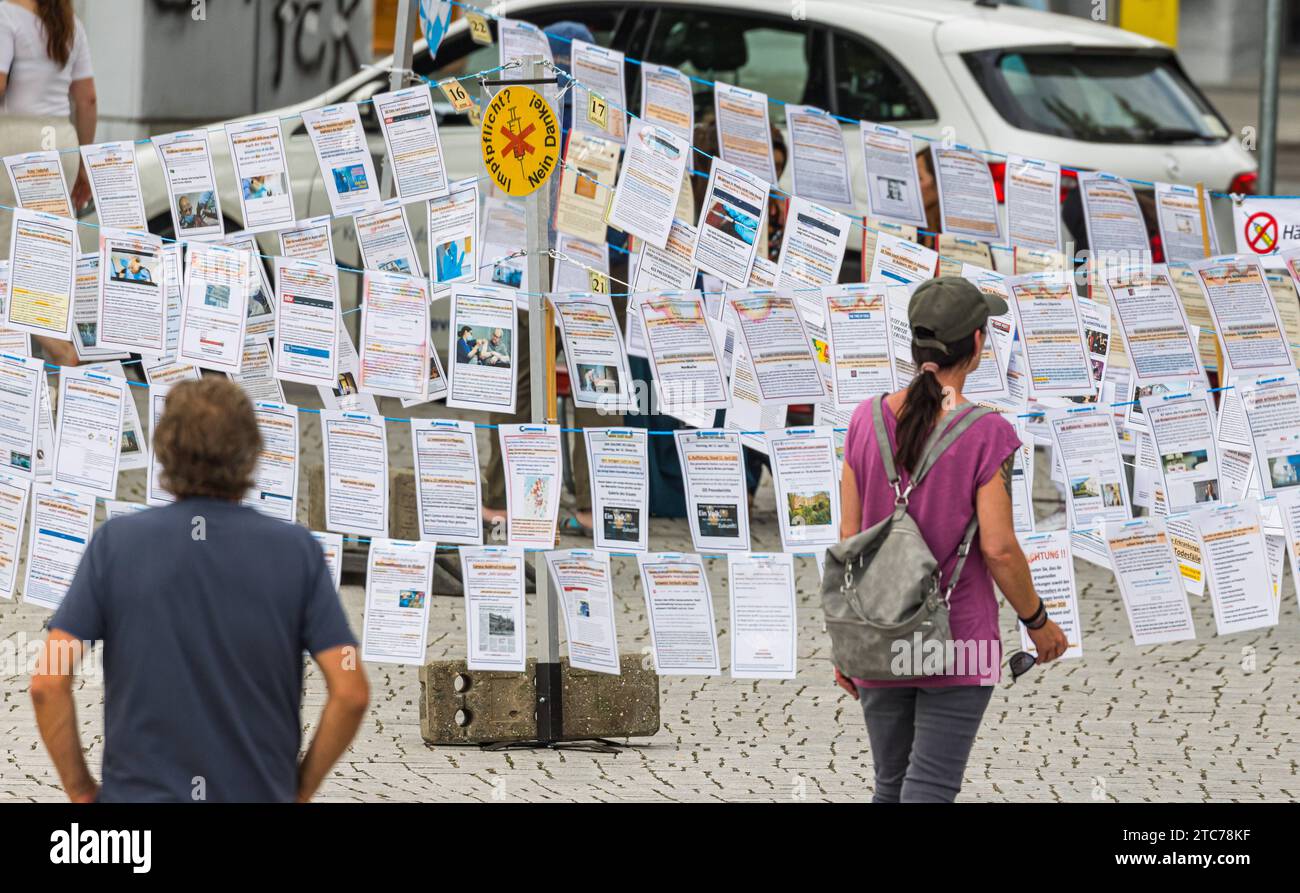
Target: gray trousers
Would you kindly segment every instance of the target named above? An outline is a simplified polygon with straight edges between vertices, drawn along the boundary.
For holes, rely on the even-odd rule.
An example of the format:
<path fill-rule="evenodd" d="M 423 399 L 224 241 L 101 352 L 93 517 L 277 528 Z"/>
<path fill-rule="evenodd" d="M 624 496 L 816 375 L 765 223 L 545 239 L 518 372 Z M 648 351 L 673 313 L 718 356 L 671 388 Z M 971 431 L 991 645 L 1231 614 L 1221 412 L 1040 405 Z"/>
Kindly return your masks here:
<path fill-rule="evenodd" d="M 866 723 L 874 767 L 875 787 L 873 803 L 914 802 L 952 802 L 960 791 L 964 770 L 985 711 L 991 698 L 993 686 L 963 685 L 942 687 L 858 688 Z"/>

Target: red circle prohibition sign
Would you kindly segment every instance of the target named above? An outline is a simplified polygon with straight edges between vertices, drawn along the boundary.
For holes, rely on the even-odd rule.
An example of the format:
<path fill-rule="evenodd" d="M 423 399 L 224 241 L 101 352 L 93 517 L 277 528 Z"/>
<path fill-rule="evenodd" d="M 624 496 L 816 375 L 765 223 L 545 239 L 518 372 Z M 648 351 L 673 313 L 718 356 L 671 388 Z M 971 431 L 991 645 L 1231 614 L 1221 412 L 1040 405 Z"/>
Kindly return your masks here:
<path fill-rule="evenodd" d="M 1261 211 L 1251 215 L 1245 222 L 1245 236 L 1249 247 L 1258 254 L 1267 254 L 1275 250 L 1277 244 L 1278 228 L 1277 220 L 1273 215 Z"/>

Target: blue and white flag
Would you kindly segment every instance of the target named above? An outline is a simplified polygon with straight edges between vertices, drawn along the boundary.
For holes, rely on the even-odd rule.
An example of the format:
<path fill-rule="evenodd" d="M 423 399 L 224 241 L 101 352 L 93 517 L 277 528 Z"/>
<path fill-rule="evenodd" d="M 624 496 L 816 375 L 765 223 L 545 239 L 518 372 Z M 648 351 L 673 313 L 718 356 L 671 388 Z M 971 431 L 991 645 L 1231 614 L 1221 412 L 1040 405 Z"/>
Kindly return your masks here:
<path fill-rule="evenodd" d="M 419 0 L 419 13 L 423 32 L 427 42 L 430 56 L 435 56 L 442 40 L 445 36 L 449 27 L 452 8 L 452 0 Z"/>

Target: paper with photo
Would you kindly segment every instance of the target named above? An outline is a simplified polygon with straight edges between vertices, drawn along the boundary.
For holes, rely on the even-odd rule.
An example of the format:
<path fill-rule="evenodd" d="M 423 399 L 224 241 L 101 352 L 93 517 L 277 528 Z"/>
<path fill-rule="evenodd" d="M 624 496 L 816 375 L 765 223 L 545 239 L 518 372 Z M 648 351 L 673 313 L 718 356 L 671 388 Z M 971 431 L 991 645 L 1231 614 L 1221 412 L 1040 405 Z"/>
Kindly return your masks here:
<path fill-rule="evenodd" d="M 467 669 L 516 672 L 524 672 L 527 658 L 525 580 L 525 554 L 523 549 L 504 547 L 473 547 L 462 545 L 459 550 L 464 581 L 464 605 L 467 641 Z"/>
<path fill-rule="evenodd" d="M 376 94 L 371 99 L 383 134 L 387 155 L 391 162 L 397 196 L 404 202 L 422 201 L 446 194 L 448 190 L 448 177 L 429 85 L 424 82 L 399 90 Z"/>
<path fill-rule="evenodd" d="M 333 264 L 323 264 L 314 261 L 277 257 L 275 261 L 276 299 L 277 308 L 274 344 L 274 375 L 280 380 L 332 387 L 338 376 L 338 333 L 342 324 L 337 267 Z"/>
<path fill-rule="evenodd" d="M 859 123 L 867 193 L 868 216 L 893 223 L 925 228 L 927 224 L 924 201 L 921 195 L 914 138 L 910 132 L 882 124 L 863 121 Z"/>
<path fill-rule="evenodd" d="M 633 400 L 632 379 L 618 323 L 609 295 L 591 294 L 559 295 L 555 293 L 551 298 L 563 339 L 564 351 L 575 405 L 619 411 Z"/>
<path fill-rule="evenodd" d="M 573 103 L 573 131 L 578 134 L 594 134 L 621 144 L 626 138 L 626 100 L 624 84 L 624 53 L 574 38 L 570 44 Z M 594 120 L 589 107 L 594 103 L 603 107 L 604 126 Z"/>
<path fill-rule="evenodd" d="M 1004 239 L 1000 214 L 991 172 L 987 162 L 978 151 L 962 145 L 947 146 L 931 142 L 930 149 L 939 201 L 942 231 L 994 243 L 1003 243 Z"/>
<path fill-rule="evenodd" d="M 1221 343 L 1226 370 L 1220 370 L 1221 378 L 1229 380 L 1243 374 L 1280 374 L 1295 371 L 1287 338 L 1275 301 L 1258 260 L 1248 256 L 1224 256 L 1193 262 L 1189 265 L 1197 278 L 1213 321 L 1213 327 Z"/>
<path fill-rule="evenodd" d="M 452 285 L 449 330 L 447 407 L 513 413 L 516 401 L 516 377 L 514 368 L 516 325 L 516 307 L 514 293 L 505 287 Z"/>
<path fill-rule="evenodd" d="M 266 341 L 250 337 L 245 341 L 241 356 L 240 371 L 228 373 L 229 377 L 243 389 L 251 401 L 264 400 L 272 402 L 284 402 L 285 398 L 281 383 L 275 374 L 275 361 L 270 344 Z"/>
<path fill-rule="evenodd" d="M 1105 538 L 1111 565 L 1124 603 L 1135 645 L 1140 646 L 1195 639 L 1195 630 L 1181 576 L 1163 518 L 1147 517 L 1123 523 L 1107 525 Z"/>
<path fill-rule="evenodd" d="M 689 162 L 690 142 L 671 130 L 635 118 L 631 125 L 622 168 L 606 217 L 608 224 L 659 248 L 665 248 L 676 212 L 683 181 Z"/>
<path fill-rule="evenodd" d="M 72 339 L 76 262 L 80 244 L 76 221 L 17 208 L 11 213 L 12 221 L 9 255 L 9 285 L 5 319 L 0 320 L 7 329 L 66 340 Z"/>
<path fill-rule="evenodd" d="M 836 211 L 823 208 L 798 196 L 792 196 L 789 201 L 785 228 L 778 260 L 778 286 L 785 289 L 830 286 L 838 281 L 851 222 L 849 217 Z"/>
<path fill-rule="evenodd" d="M 1209 194 L 1205 193 L 1203 207 L 1198 207 L 1196 187 L 1157 182 L 1153 185 L 1156 215 L 1164 256 L 1167 262 L 1179 262 L 1200 260 L 1206 256 L 1203 219 L 1208 222 L 1209 256 L 1219 255 L 1218 239 Z"/>
<path fill-rule="evenodd" d="M 1045 415 L 1052 439 L 1053 455 L 1058 457 L 1065 473 L 1068 525 L 1071 529 L 1090 526 L 1099 521 L 1125 521 L 1131 517 L 1127 482 L 1116 436 L 1114 417 L 1105 409 L 1091 407 L 1051 410 Z"/>
<path fill-rule="evenodd" d="M 753 553 L 737 554 L 728 554 L 730 638 L 731 649 L 730 672 L 732 678 L 775 679 L 795 679 L 797 652 L 796 599 L 793 556 L 787 553 L 765 554 Z"/>
<path fill-rule="evenodd" d="M 435 552 L 428 543 L 376 537 L 371 540 L 367 565 L 364 619 L 362 642 L 362 660 L 366 662 L 422 665 L 425 661 Z"/>
<path fill-rule="evenodd" d="M 1083 331 L 1083 326 L 1072 280 L 1068 276 L 1054 273 L 1042 273 L 1008 278 L 1006 284 L 1010 294 L 1027 374 L 1029 398 L 1093 396 L 1096 386 Z"/>
<path fill-rule="evenodd" d="M 1062 172 L 1058 163 L 1009 154 L 1005 165 L 1004 178 L 1008 231 L 1008 244 L 1015 249 L 1058 253 L 1062 251 L 1060 184 Z"/>
<path fill-rule="evenodd" d="M 839 121 L 824 110 L 811 106 L 790 104 L 785 107 L 787 127 L 790 133 L 792 185 L 792 193 L 807 200 L 853 209 L 854 201 L 842 129 Z"/>
<path fill-rule="evenodd" d="M 616 185 L 620 144 L 610 140 L 608 133 L 600 136 L 589 133 L 575 132 L 570 135 L 566 148 L 555 211 L 555 228 L 557 232 L 590 242 L 604 245 L 607 229 L 605 213 Z"/>
<path fill-rule="evenodd" d="M 250 269 L 254 259 L 249 252 L 215 244 L 189 245 L 183 290 L 178 357 L 201 367 L 229 373 L 239 372 L 242 361 L 248 315 Z"/>
<path fill-rule="evenodd" d="M 54 610 L 60 606 L 72 582 L 93 531 L 96 500 L 94 496 L 38 482 L 32 490 L 26 573 L 23 586 L 23 603 Z"/>
<path fill-rule="evenodd" d="M 583 432 L 587 450 L 594 524 L 594 545 L 599 550 L 644 552 L 648 549 L 649 493 L 647 435 L 642 428 L 586 428 Z"/>
<path fill-rule="evenodd" d="M 107 499 L 116 498 L 125 400 L 129 399 L 127 381 L 84 367 L 62 369 L 59 379 L 59 408 L 52 481 L 56 486 Z"/>
<path fill-rule="evenodd" d="M 381 199 L 373 161 L 356 102 L 347 102 L 318 109 L 304 110 L 301 114 L 303 124 L 312 143 L 333 216 L 345 216 L 379 203 Z"/>
<path fill-rule="evenodd" d="M 124 471 L 147 468 L 148 459 L 140 416 L 133 395 L 133 391 L 128 381 L 128 389 L 124 392 L 123 413 L 119 451 L 120 457 L 119 470 Z M 114 360 L 87 365 L 80 368 L 103 374 L 118 379 L 126 380 L 126 374 L 122 362 Z"/>
<path fill-rule="evenodd" d="M 282 256 L 290 258 L 314 261 L 318 263 L 332 265 L 336 264 L 331 233 L 333 217 L 327 214 L 306 220 L 298 221 L 290 227 L 280 231 L 278 235 Z"/>
<path fill-rule="evenodd" d="M 657 675 L 720 675 L 719 649 L 711 593 L 703 561 L 699 555 L 668 552 L 638 554 L 637 563 L 649 621 L 652 651 Z"/>
<path fill-rule="evenodd" d="M 98 320 L 100 313 L 99 289 L 100 279 L 100 256 L 97 252 L 78 255 L 75 273 L 73 319 L 76 333 L 72 343 L 79 361 L 88 362 L 112 358 L 120 359 L 129 357 L 129 353 L 103 348 L 99 345 Z"/>
<path fill-rule="evenodd" d="M 368 271 L 377 271 L 415 276 L 423 276 L 416 247 L 403 210 L 403 199 L 392 199 L 353 215 L 363 267 Z"/>
<path fill-rule="evenodd" d="M 253 473 L 253 484 L 245 494 L 242 503 L 268 516 L 292 523 L 296 521 L 298 515 L 299 411 L 296 405 L 257 400 L 253 405 L 254 414 L 263 443 Z"/>
<path fill-rule="evenodd" d="M 10 600 L 14 598 L 17 581 L 17 572 L 31 484 L 29 479 L 0 474 L 0 598 Z"/>
<path fill-rule="evenodd" d="M 750 546 L 748 506 L 744 461 L 739 433 L 720 429 L 678 430 L 674 432 L 682 472 L 687 514 L 694 547 L 698 551 L 747 551 Z"/>
<path fill-rule="evenodd" d="M 834 432 L 830 427 L 790 428 L 766 433 L 776 496 L 777 516 L 784 552 L 818 551 L 839 541 L 840 511 Z"/>
<path fill-rule="evenodd" d="M 87 174 L 100 227 L 146 231 L 148 223 L 141 189 L 134 142 L 127 140 L 80 146 L 80 151 L 83 168 Z"/>
<path fill-rule="evenodd" d="M 1203 503 L 1216 503 L 1222 498 L 1218 448 L 1214 432 L 1214 416 L 1213 397 L 1201 385 L 1181 394 L 1149 395 L 1140 397 L 1142 411 L 1154 442 L 1166 499 L 1171 512 L 1183 511 Z"/>
<path fill-rule="evenodd" d="M 546 552 L 545 558 L 559 598 L 565 624 L 570 666 L 596 672 L 619 675 L 620 664 L 614 613 L 613 582 L 608 553 L 582 549 Z"/>
<path fill-rule="evenodd" d="M 162 239 L 143 233 L 131 233 L 100 229 L 99 234 L 99 253 L 95 256 L 94 298 L 95 320 L 78 326 L 79 338 L 73 341 L 83 359 L 89 359 L 80 352 L 91 347 L 87 340 L 93 341 L 95 352 L 124 354 L 134 352 L 153 357 L 165 356 L 168 352 L 168 287 Z M 78 315 L 82 309 L 79 296 Z"/>
<path fill-rule="evenodd" d="M 1022 538 L 1021 542 L 1030 570 L 1034 589 L 1041 599 L 1049 619 L 1058 625 L 1067 640 L 1067 648 L 1060 656 L 1061 660 L 1083 658 L 1083 633 L 1080 621 L 1069 531 L 1057 530 Z M 1024 625 L 1018 624 L 1022 649 L 1037 657 L 1038 652 Z"/>
<path fill-rule="evenodd" d="M 917 243 L 903 239 L 882 231 L 876 234 L 875 250 L 867 279 L 871 283 L 881 282 L 894 285 L 904 285 L 917 283 L 934 277 L 939 260 L 938 253 Z"/>
<path fill-rule="evenodd" d="M 74 217 L 59 151 L 51 150 L 4 157 L 3 163 L 19 208 L 66 218 Z"/>
<path fill-rule="evenodd" d="M 743 288 L 747 284 L 754 259 L 759 235 L 766 222 L 769 184 L 745 170 L 715 157 L 713 163 L 698 225 L 692 262 L 701 270 L 717 276 L 729 284 Z"/>
<path fill-rule="evenodd" d="M 485 204 L 480 234 L 477 281 L 483 284 L 507 287 L 525 292 L 517 296 L 521 307 L 526 307 L 528 298 L 526 293 L 531 287 L 528 278 L 528 266 L 524 256 L 527 230 L 524 203 L 490 196 Z"/>
<path fill-rule="evenodd" d="M 411 422 L 412 444 L 420 538 L 425 541 L 480 546 L 484 542 L 481 515 L 481 487 L 475 431 L 472 421 L 412 418 Z"/>
<path fill-rule="evenodd" d="M 41 388 L 45 381 L 44 364 L 40 359 L 0 353 L 0 474 L 30 480 L 35 476 L 39 422 L 39 407 Z"/>
<path fill-rule="evenodd" d="M 561 430 L 558 425 L 504 424 L 498 428 L 506 482 L 507 508 L 507 545 L 540 548 L 553 548 L 556 540 L 560 492 L 563 485 L 561 454 Z"/>
<path fill-rule="evenodd" d="M 709 330 L 707 313 L 697 292 L 670 298 L 643 298 L 637 305 L 641 315 L 646 347 L 653 369 L 655 397 L 661 412 L 683 409 L 710 410 L 727 407 L 729 400 L 718 350 Z"/>
<path fill-rule="evenodd" d="M 170 211 L 177 240 L 219 238 L 224 232 L 218 187 L 213 166 L 208 132 L 205 128 L 156 136 L 151 138 L 162 168 L 168 191 Z"/>
<path fill-rule="evenodd" d="M 1257 501 L 1249 500 L 1238 504 L 1217 506 L 1197 512 L 1193 517 L 1199 539 L 1218 635 L 1226 635 L 1277 625 L 1279 603 L 1274 595 L 1269 573 L 1266 544 Z"/>
<path fill-rule="evenodd" d="M 323 444 L 326 528 L 331 531 L 362 536 L 387 536 L 389 524 L 388 477 L 388 456 L 385 423 L 382 417 L 365 413 L 321 410 L 320 419 Z"/>
<path fill-rule="evenodd" d="M 1264 379 L 1247 388 L 1239 380 L 1236 389 L 1247 422 L 1258 482 L 1264 495 L 1273 496 L 1300 486 L 1300 377 L 1292 373 L 1272 379 Z"/>
<path fill-rule="evenodd" d="M 359 369 L 359 359 L 352 340 L 345 325 L 340 321 L 337 339 L 339 357 L 337 379 L 333 386 L 318 385 L 317 391 L 325 408 L 335 410 L 379 414 L 378 405 L 375 397 L 371 394 L 361 392 L 358 387 Z"/>
<path fill-rule="evenodd" d="M 640 119 L 671 131 L 688 142 L 693 141 L 694 127 L 694 101 L 691 81 L 677 69 L 643 61 L 640 66 L 642 74 L 641 91 L 641 112 Z"/>
<path fill-rule="evenodd" d="M 1112 174 L 1096 171 L 1079 171 L 1077 175 L 1089 246 L 1093 255 L 1112 252 L 1125 255 L 1135 252 L 1146 252 L 1149 248 L 1146 224 L 1132 187 L 1127 181 Z"/>
<path fill-rule="evenodd" d="M 292 196 L 292 188 L 279 117 L 273 116 L 225 124 L 225 127 L 245 231 L 253 233 L 275 230 L 293 224 L 296 218 Z"/>
<path fill-rule="evenodd" d="M 452 182 L 448 195 L 433 199 L 428 202 L 428 237 L 433 294 L 436 298 L 448 294 L 451 284 L 477 281 L 479 191 L 476 179 Z"/>
<path fill-rule="evenodd" d="M 373 394 L 397 397 L 423 397 L 429 377 L 429 297 L 427 280 L 407 275 L 369 271 L 364 276 L 364 294 L 359 342 L 359 385 L 362 390 Z"/>

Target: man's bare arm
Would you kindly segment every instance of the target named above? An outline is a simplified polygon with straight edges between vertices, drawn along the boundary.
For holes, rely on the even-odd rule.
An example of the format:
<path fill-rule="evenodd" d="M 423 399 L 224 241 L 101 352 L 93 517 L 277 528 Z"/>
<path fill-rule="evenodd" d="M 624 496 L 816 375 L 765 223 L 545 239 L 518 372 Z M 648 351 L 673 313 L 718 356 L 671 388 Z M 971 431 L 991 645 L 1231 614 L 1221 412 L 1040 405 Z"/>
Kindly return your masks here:
<path fill-rule="evenodd" d="M 98 796 L 98 787 L 86 764 L 77 726 L 75 701 L 72 692 L 72 684 L 82 656 L 82 642 L 62 630 L 51 629 L 30 682 L 30 692 L 40 734 L 69 799 L 74 802 L 91 802 Z"/>
<path fill-rule="evenodd" d="M 313 655 L 325 678 L 328 692 L 318 727 L 299 768 L 298 802 L 307 802 L 312 798 L 330 769 L 350 745 L 364 717 L 369 701 L 369 686 L 355 646 L 341 646 Z"/>

